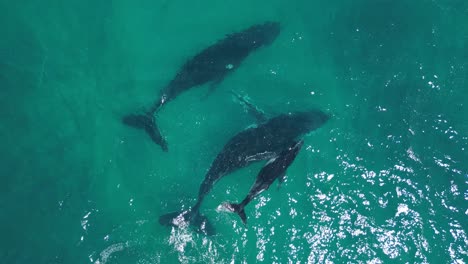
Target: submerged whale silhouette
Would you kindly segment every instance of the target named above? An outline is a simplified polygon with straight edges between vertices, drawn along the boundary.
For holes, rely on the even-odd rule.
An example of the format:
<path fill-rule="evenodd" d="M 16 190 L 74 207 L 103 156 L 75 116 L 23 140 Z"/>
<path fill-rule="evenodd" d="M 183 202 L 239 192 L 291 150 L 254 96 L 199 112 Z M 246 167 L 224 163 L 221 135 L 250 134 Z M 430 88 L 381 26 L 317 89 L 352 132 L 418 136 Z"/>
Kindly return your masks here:
<path fill-rule="evenodd" d="M 150 108 L 143 113 L 126 115 L 122 119 L 123 123 L 130 126 L 144 130 L 156 144 L 160 145 L 163 151 L 168 151 L 168 146 L 157 125 L 155 118 L 155 114 L 167 103 L 173 100 L 180 94 L 193 87 L 202 85 L 211 82 L 210 90 L 214 90 L 217 85 L 231 72 L 238 68 L 241 63 L 250 53 L 259 48 L 271 44 L 280 33 L 280 25 L 276 22 L 267 22 L 265 23 L 252 26 L 243 31 L 227 35 L 226 37 L 215 44 L 205 49 L 186 62 L 179 70 L 177 74 L 161 92 L 159 97 Z"/>
<path fill-rule="evenodd" d="M 295 146 L 302 136 L 322 126 L 330 117 L 319 109 L 306 112 L 297 112 L 289 114 L 282 114 L 270 119 L 256 127 L 252 127 L 242 131 L 231 138 L 216 157 L 212 163 L 199 189 L 198 198 L 196 203 L 191 209 L 186 211 L 169 213 L 160 217 L 159 221 L 162 225 L 177 226 L 182 222 L 188 222 L 199 231 L 209 235 L 214 233 L 214 229 L 205 216 L 200 214 L 200 208 L 205 196 L 208 194 L 216 182 L 224 176 L 246 166 L 258 161 L 269 160 L 282 154 L 280 161 L 287 153 L 283 152 L 292 146 Z"/>
<path fill-rule="evenodd" d="M 276 157 L 271 159 L 261 170 L 258 174 L 257 178 L 255 182 L 251 188 L 248 194 L 241 203 L 237 204 L 231 203 L 225 203 L 223 206 L 229 211 L 237 213 L 245 225 L 247 222 L 247 218 L 244 209 L 247 204 L 262 192 L 268 189 L 277 178 L 281 184 L 284 180 L 285 174 L 288 167 L 292 164 L 300 150 L 303 144 L 302 140 L 295 143 L 288 148 L 284 150 Z"/>

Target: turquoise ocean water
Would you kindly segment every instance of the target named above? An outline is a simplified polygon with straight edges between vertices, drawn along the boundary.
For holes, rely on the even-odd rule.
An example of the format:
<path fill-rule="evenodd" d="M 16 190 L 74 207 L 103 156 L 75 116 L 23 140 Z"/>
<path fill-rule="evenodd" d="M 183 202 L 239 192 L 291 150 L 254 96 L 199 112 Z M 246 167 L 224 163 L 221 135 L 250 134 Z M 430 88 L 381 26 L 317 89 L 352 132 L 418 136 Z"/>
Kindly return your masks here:
<path fill-rule="evenodd" d="M 400 263 L 468 263 L 468 109 L 468 1 L 452 0 L 234 1 L 126 0 L 104 1 L 12 1 L 0 0 L 0 176 L 0 263 Z M 244 226 L 237 215 L 218 211 L 218 206 L 225 201 L 240 201 L 246 194 L 263 164 L 258 163 L 223 178 L 206 199 L 202 210 L 217 228 L 217 235 L 208 237 L 186 229 L 173 229 L 159 225 L 157 219 L 161 214 L 185 208 L 194 203 L 201 182 L 211 162 L 229 138 L 255 122 L 228 93 L 231 89 L 250 97 L 251 101 L 271 115 L 316 107 L 334 116 L 325 126 L 305 137 L 305 146 L 289 169 L 286 183 L 279 189 L 275 185 L 246 207 L 248 225 Z M 282 32 L 274 43 L 251 54 L 237 70 L 226 78 L 214 93 L 205 98 L 208 88 L 201 87 L 188 91 L 166 106 L 158 115 L 158 122 L 169 143 L 169 153 L 164 153 L 141 132 L 122 125 L 120 117 L 149 105 L 186 60 L 225 35 L 268 20 L 281 22 Z"/>

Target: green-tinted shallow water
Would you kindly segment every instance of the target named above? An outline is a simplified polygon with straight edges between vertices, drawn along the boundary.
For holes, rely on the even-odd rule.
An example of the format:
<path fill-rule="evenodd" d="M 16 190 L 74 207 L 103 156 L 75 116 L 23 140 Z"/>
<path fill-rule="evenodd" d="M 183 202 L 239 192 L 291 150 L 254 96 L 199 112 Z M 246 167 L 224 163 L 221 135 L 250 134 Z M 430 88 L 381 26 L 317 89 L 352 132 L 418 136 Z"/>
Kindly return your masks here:
<path fill-rule="evenodd" d="M 468 73 L 468 1 L 462 0 L 242 1 L 26 1 L 0 1 L 0 136 L 1 140 L 0 263 L 410 263 L 466 263 L 468 258 L 468 165 L 467 77 Z M 256 164 L 222 179 L 206 199 L 202 210 L 213 222 L 219 234 L 213 237 L 206 237 L 185 229 L 171 229 L 158 225 L 158 216 L 193 204 L 200 184 L 211 162 L 227 140 L 254 122 L 228 93 L 231 88 L 247 96 L 268 113 L 280 113 L 317 107 L 334 115 L 326 125 L 305 138 L 305 146 L 289 170 L 287 181 L 279 190 L 273 187 L 247 207 L 248 226 L 244 227 L 237 215 L 216 211 L 223 201 L 241 201 L 263 164 Z M 119 122 L 122 116 L 152 103 L 159 91 L 174 75 L 186 59 L 224 36 L 265 20 L 273 20 L 282 23 L 282 33 L 273 44 L 254 53 L 205 100 L 206 86 L 191 90 L 170 103 L 158 115 L 159 124 L 169 143 L 170 153 L 164 153 L 141 132 L 124 126 Z"/>

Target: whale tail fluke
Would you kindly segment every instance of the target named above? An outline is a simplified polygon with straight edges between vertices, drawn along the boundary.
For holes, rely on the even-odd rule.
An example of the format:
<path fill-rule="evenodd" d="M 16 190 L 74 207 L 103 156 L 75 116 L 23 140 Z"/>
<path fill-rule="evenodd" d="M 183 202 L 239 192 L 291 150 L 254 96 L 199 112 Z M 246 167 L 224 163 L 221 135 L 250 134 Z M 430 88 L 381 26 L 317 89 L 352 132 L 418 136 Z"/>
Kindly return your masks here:
<path fill-rule="evenodd" d="M 240 217 L 242 221 L 246 226 L 247 223 L 247 218 L 245 213 L 244 206 L 243 206 L 240 204 L 228 203 L 226 203 L 223 205 L 228 211 L 232 212 L 237 213 Z"/>
<path fill-rule="evenodd" d="M 161 146 L 162 150 L 166 152 L 168 151 L 168 147 L 167 142 L 163 137 L 158 127 L 153 113 L 152 112 L 148 112 L 143 114 L 133 114 L 127 115 L 122 118 L 122 122 L 127 125 L 136 128 L 142 129 L 149 135 L 153 142 Z"/>
<path fill-rule="evenodd" d="M 160 224 L 166 226 L 171 226 L 180 228 L 185 227 L 191 226 L 196 232 L 204 234 L 210 236 L 216 233 L 214 226 L 209 222 L 207 218 L 197 212 L 193 212 L 189 210 L 185 211 L 174 212 L 166 214 L 160 216 L 159 221 Z"/>

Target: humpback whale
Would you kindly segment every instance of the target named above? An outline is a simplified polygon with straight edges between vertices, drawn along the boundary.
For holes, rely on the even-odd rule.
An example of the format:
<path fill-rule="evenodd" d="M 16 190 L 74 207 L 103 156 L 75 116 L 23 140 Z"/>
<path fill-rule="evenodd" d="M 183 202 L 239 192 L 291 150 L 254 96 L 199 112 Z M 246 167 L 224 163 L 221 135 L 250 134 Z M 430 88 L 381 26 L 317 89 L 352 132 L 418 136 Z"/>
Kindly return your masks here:
<path fill-rule="evenodd" d="M 205 197 L 210 191 L 216 182 L 224 176 L 246 166 L 258 161 L 267 160 L 280 156 L 280 160 L 283 160 L 285 156 L 290 157 L 287 153 L 282 152 L 292 146 L 296 146 L 298 141 L 306 134 L 322 126 L 330 118 L 327 114 L 319 110 L 313 110 L 305 112 L 297 112 L 279 115 L 255 127 L 251 127 L 240 132 L 230 139 L 216 157 L 212 163 L 199 189 L 197 201 L 189 210 L 179 212 L 175 212 L 160 216 L 159 221 L 161 225 L 177 226 L 182 222 L 187 222 L 198 230 L 209 235 L 214 233 L 214 227 L 208 222 L 207 218 L 200 214 L 200 208 Z"/>
<path fill-rule="evenodd" d="M 161 90 L 158 99 L 154 102 L 152 106 L 142 113 L 126 115 L 122 119 L 123 123 L 132 127 L 143 129 L 156 144 L 160 145 L 163 151 L 168 151 L 168 146 L 158 127 L 155 119 L 155 115 L 164 105 L 173 100 L 179 95 L 193 87 L 209 83 L 211 84 L 210 91 L 214 90 L 217 85 L 230 73 L 237 69 L 244 59 L 252 52 L 263 46 L 266 46 L 272 43 L 280 33 L 280 25 L 276 22 L 267 22 L 265 23 L 252 26 L 240 32 L 229 34 L 223 39 L 203 50 L 185 63 L 166 87 Z"/>
<path fill-rule="evenodd" d="M 229 211 L 237 213 L 245 225 L 247 221 L 246 215 L 244 209 L 247 204 L 262 192 L 268 189 L 275 180 L 278 179 L 280 183 L 284 181 L 285 174 L 287 169 L 292 163 L 296 157 L 300 150 L 303 144 L 303 140 L 299 142 L 295 142 L 291 147 L 284 150 L 277 156 L 268 161 L 266 165 L 260 171 L 255 182 L 251 188 L 248 194 L 241 203 L 237 204 L 229 203 L 225 203 L 223 206 Z"/>

